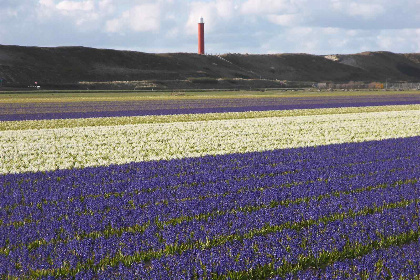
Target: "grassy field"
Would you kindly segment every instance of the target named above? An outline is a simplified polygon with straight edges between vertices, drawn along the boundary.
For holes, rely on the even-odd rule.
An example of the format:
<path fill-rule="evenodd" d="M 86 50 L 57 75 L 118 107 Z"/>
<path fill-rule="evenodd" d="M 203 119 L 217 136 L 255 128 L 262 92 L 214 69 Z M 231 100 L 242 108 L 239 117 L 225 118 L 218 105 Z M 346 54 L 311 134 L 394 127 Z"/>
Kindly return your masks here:
<path fill-rule="evenodd" d="M 280 97 L 324 97 L 365 96 L 402 95 L 407 94 L 420 96 L 420 91 L 356 91 L 352 92 L 344 91 L 325 92 L 309 91 L 292 91 L 275 90 L 271 91 L 216 91 L 194 92 L 146 92 L 124 91 L 94 91 L 90 92 L 66 91 L 15 92 L 0 92 L 0 103 L 57 102 L 76 102 L 99 101 L 119 101 L 165 99 L 196 99 L 227 98 Z"/>

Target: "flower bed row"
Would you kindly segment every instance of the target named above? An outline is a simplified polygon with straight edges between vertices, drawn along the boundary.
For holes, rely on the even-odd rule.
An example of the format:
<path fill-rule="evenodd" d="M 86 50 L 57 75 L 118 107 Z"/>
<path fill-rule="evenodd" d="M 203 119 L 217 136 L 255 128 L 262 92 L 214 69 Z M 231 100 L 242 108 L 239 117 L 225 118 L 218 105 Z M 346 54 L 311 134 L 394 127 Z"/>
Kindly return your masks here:
<path fill-rule="evenodd" d="M 85 127 L 15 131 L 1 131 L 0 136 L 0 147 L 4 160 L 0 161 L 0 174 L 43 171 L 94 166 L 102 166 L 135 162 L 223 154 L 248 152 L 364 141 L 416 136 L 420 134 L 420 110 L 415 110 L 401 111 L 321 115 L 222 120 L 113 126 Z"/>
<path fill-rule="evenodd" d="M 80 102 L 48 102 L 0 103 L 0 121 L 36 120 L 47 119 L 64 119 L 133 116 L 158 115 L 189 114 L 256 111 L 277 110 L 306 109 L 348 107 L 397 105 L 420 104 L 420 95 L 416 93 L 409 93 L 405 94 L 364 94 L 348 96 L 318 96 L 314 94 L 303 97 L 295 96 L 232 98 L 193 98 L 144 100 L 126 100 L 122 97 L 120 101 L 87 101 L 88 99 L 80 98 Z"/>
<path fill-rule="evenodd" d="M 4 277 L 44 277 L 109 278 L 180 279 L 203 278 L 226 279 L 259 279 L 284 276 L 322 274 L 324 268 L 335 275 L 349 273 L 351 268 L 344 267 L 350 261 L 357 262 L 359 257 L 366 258 L 376 252 L 392 253 L 396 246 L 418 246 L 420 197 L 420 137 L 387 140 L 229 155 L 210 156 L 177 160 L 145 162 L 116 166 L 20 174 L 1 175 L 0 274 Z M 415 264 L 419 263 L 418 256 L 411 254 L 407 258 Z M 385 274 L 390 264 L 383 263 L 379 273 Z M 367 267 L 359 272 L 372 274 L 372 270 Z M 402 270 L 389 270 L 394 277 Z M 382 258 L 376 258 L 375 263 L 381 264 Z M 330 268 L 336 262 L 340 267 Z"/>

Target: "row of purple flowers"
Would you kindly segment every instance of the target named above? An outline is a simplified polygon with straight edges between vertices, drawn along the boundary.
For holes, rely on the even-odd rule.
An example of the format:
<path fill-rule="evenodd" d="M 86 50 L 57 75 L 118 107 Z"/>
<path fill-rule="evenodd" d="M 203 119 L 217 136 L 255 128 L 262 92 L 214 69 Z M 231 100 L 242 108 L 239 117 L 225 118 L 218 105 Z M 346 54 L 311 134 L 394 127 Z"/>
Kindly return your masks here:
<path fill-rule="evenodd" d="M 201 278 L 246 277 L 250 272 L 273 276 L 300 262 L 306 258 L 316 260 L 323 254 L 345 256 L 351 243 L 363 248 L 384 239 L 399 240 L 399 236 L 410 233 L 410 238 L 402 239 L 401 245 L 414 242 L 419 228 L 420 188 L 420 137 L 263 152 L 137 163 L 115 166 L 33 173 L 1 175 L 0 180 L 0 273 L 3 277 L 12 276 L 52 277 L 101 278 L 180 279 Z M 325 265 L 331 265 L 328 261 L 321 262 Z M 420 259 L 409 257 L 418 263 Z"/>
<path fill-rule="evenodd" d="M 333 97 L 325 96 L 309 98 L 297 97 L 255 98 L 229 98 L 203 99 L 161 100 L 125 101 L 91 102 L 31 103 L 4 103 L 0 104 L 0 121 L 36 120 L 45 119 L 60 119 L 106 117 L 161 115 L 203 113 L 239 112 L 252 111 L 279 110 L 351 107 L 397 105 L 420 104 L 420 94 L 399 94 L 397 95 L 380 95 L 374 96 L 368 95 Z"/>

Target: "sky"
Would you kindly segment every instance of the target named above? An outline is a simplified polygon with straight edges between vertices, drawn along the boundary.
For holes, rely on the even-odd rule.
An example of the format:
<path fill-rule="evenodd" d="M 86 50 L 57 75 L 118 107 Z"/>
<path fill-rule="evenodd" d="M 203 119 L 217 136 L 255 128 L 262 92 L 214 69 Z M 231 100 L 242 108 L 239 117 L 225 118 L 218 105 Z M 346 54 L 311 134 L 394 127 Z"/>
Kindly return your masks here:
<path fill-rule="evenodd" d="M 212 54 L 235 53 L 265 54 L 282 53 L 306 53 L 322 55 L 331 54 L 346 54 L 367 51 L 389 51 L 399 53 L 420 52 L 420 0 L 248 0 L 53 0 L 0 0 L 0 44 L 7 45 L 40 46 L 48 47 L 61 46 L 76 46 L 139 51 L 152 53 L 197 52 L 197 24 L 200 17 L 204 16 L 206 39 L 206 53 Z"/>

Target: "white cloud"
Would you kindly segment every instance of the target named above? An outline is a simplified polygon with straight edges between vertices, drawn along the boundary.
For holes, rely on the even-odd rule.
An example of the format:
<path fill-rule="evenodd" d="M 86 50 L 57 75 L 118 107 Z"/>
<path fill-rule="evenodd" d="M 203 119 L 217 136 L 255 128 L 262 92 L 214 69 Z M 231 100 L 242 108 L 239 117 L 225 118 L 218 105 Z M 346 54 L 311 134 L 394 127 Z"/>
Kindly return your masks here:
<path fill-rule="evenodd" d="M 106 14 L 113 14 L 115 12 L 116 8 L 113 0 L 100 0 L 98 4 L 98 7 L 101 12 L 101 13 Z"/>
<path fill-rule="evenodd" d="M 337 10 L 342 10 L 344 5 L 345 4 L 341 1 L 343 0 L 331 0 L 331 5 L 332 9 Z"/>
<path fill-rule="evenodd" d="M 331 0 L 331 4 L 332 10 L 334 10 L 353 17 L 361 17 L 364 19 L 373 19 L 385 13 L 386 11 L 383 1 L 379 1 L 379 3 L 374 3 L 378 0 L 373 0 L 367 3 L 364 1 L 353 1 Z"/>
<path fill-rule="evenodd" d="M 129 21 L 131 29 L 138 32 L 147 31 L 154 31 L 159 29 L 160 25 L 160 9 L 159 5 L 153 4 L 147 4 L 141 5 L 135 7 L 129 11 Z"/>
<path fill-rule="evenodd" d="M 218 15 L 223 18 L 227 18 L 232 16 L 233 15 L 233 11 L 236 10 L 234 3 L 234 1 L 230 0 L 217 0 L 215 4 L 215 5 L 217 12 Z"/>
<path fill-rule="evenodd" d="M 420 29 L 417 29 L 416 32 L 416 40 L 417 44 L 416 42 L 417 45 L 415 46 L 416 48 L 416 52 L 420 52 Z"/>
<path fill-rule="evenodd" d="M 348 44 L 349 40 L 345 38 L 333 38 L 328 40 L 328 44 L 331 46 L 334 46 L 334 48 L 343 48 Z M 330 51 L 328 54 L 332 54 Z"/>
<path fill-rule="evenodd" d="M 367 50 L 386 50 L 398 52 L 420 52 L 420 16 L 418 12 L 419 0 L 243 0 L 0 0 L 2 7 L 0 11 L 0 20 L 1 44 L 36 45 L 81 45 L 93 47 L 131 49 L 152 51 L 196 51 L 197 22 L 200 16 L 204 17 L 206 24 L 206 45 L 208 50 L 215 53 L 234 52 L 262 53 L 269 52 L 309 52 L 317 54 L 338 53 L 349 53 Z"/>
<path fill-rule="evenodd" d="M 111 19 L 113 20 L 108 20 L 105 24 L 105 28 L 107 32 L 114 33 L 118 32 L 122 29 L 123 25 L 122 20 L 118 19 Z"/>
<path fill-rule="evenodd" d="M 232 19 L 235 10 L 235 2 L 231 0 L 215 0 L 217 1 L 201 2 L 195 2 L 189 4 L 189 16 L 186 25 L 186 32 L 191 35 L 196 33 L 196 27 L 200 17 L 204 18 L 205 22 L 207 22 L 206 31 L 212 31 L 216 26 L 220 26 L 224 22 Z"/>
<path fill-rule="evenodd" d="M 66 19 L 66 20 L 71 22 L 77 26 L 83 27 L 80 30 L 85 32 L 91 30 L 93 23 L 97 22 L 102 16 L 96 8 L 94 0 L 78 1 L 60 1 L 56 4 L 55 0 L 39 0 L 36 15 L 39 21 L 43 22 L 60 18 L 62 20 Z"/>
<path fill-rule="evenodd" d="M 138 5 L 124 12 L 120 17 L 112 19 L 107 21 L 105 25 L 106 31 L 111 32 L 123 32 L 127 29 L 136 32 L 140 32 L 155 31 L 159 30 L 161 21 L 161 9 L 159 3 L 155 4 L 146 4 Z"/>
<path fill-rule="evenodd" d="M 180 33 L 179 28 L 175 27 L 167 31 L 166 36 L 168 38 L 177 38 L 179 34 Z"/>
<path fill-rule="evenodd" d="M 54 7 L 55 5 L 54 0 L 39 0 L 39 4 L 42 6 L 47 7 Z"/>
<path fill-rule="evenodd" d="M 359 33 L 359 31 L 357 30 L 352 29 L 345 32 L 347 33 L 344 33 L 348 36 L 349 36 L 353 37 L 358 35 Z"/>
<path fill-rule="evenodd" d="M 288 30 L 288 33 L 292 36 L 299 37 L 303 37 L 307 36 L 311 34 L 314 34 L 314 29 L 310 27 L 296 27 Z"/>
<path fill-rule="evenodd" d="M 340 29 L 338 28 L 328 27 L 326 28 L 322 28 L 322 30 L 323 34 L 327 34 L 330 35 L 334 34 L 338 34 L 340 33 Z"/>
<path fill-rule="evenodd" d="M 281 12 L 289 11 L 290 8 L 294 6 L 291 2 L 295 2 L 294 1 L 282 0 L 247 0 L 241 7 L 241 12 L 244 14 L 267 14 Z"/>
<path fill-rule="evenodd" d="M 83 11 L 92 11 L 94 8 L 94 4 L 93 0 L 89 0 L 80 2 L 76 1 L 69 1 L 65 0 L 67 1 L 62 1 L 57 4 L 56 7 L 58 10 L 66 12 Z"/>
<path fill-rule="evenodd" d="M 348 13 L 353 16 L 360 16 L 366 19 L 371 19 L 383 14 L 385 12 L 385 8 L 382 5 L 378 4 L 369 4 L 361 3 L 351 2 L 348 8 L 349 8 Z"/>
<path fill-rule="evenodd" d="M 17 17 L 18 15 L 18 11 L 11 9 L 6 9 L 6 11 L 5 11 L 7 16 L 10 17 Z"/>
<path fill-rule="evenodd" d="M 275 24 L 283 26 L 295 26 L 299 24 L 301 20 L 301 19 L 300 15 L 292 14 L 286 14 L 282 15 L 268 15 L 267 17 L 269 21 Z"/>
<path fill-rule="evenodd" d="M 400 30 L 384 30 L 380 31 L 377 37 L 377 43 L 379 47 L 385 50 L 389 50 L 398 51 L 399 48 L 403 47 L 410 48 L 416 51 L 416 52 L 420 52 L 420 29 L 404 29 Z"/>

